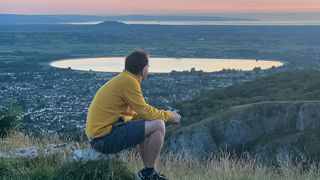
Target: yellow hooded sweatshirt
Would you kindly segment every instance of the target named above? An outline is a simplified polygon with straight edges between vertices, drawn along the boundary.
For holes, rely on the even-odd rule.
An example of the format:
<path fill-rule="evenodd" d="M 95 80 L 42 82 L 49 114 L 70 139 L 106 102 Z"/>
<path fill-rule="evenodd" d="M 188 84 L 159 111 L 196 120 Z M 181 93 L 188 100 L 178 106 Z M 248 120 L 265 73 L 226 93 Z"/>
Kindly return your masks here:
<path fill-rule="evenodd" d="M 125 121 L 129 121 L 138 119 L 143 120 L 150 120 L 161 119 L 166 122 L 172 119 L 172 113 L 169 111 L 159 110 L 147 104 L 144 99 L 141 88 L 142 77 L 134 74 L 126 70 L 114 77 L 101 87 L 96 94 L 89 108 L 87 116 L 86 127 L 86 134 L 89 139 L 95 138 L 103 136 L 107 134 L 111 131 L 113 125 L 117 123 L 120 116 Z"/>

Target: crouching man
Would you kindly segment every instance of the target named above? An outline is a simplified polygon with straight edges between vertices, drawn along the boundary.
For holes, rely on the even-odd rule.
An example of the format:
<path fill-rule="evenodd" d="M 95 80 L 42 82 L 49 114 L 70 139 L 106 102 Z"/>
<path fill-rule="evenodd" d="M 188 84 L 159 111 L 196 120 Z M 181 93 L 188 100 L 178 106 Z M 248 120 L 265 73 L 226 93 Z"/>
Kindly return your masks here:
<path fill-rule="evenodd" d="M 86 134 L 90 141 L 91 146 L 98 151 L 106 154 L 119 152 L 124 149 L 137 145 L 138 151 L 145 167 L 138 173 L 137 179 L 145 180 L 154 179 L 165 180 L 167 178 L 156 170 L 156 166 L 164 140 L 165 130 L 165 122 L 179 123 L 181 117 L 178 113 L 174 112 L 156 109 L 145 102 L 141 89 L 141 81 L 148 76 L 149 61 L 147 54 L 143 51 L 134 51 L 125 59 L 125 70 L 118 75 L 114 77 L 101 87 L 96 94 L 89 108 L 86 124 Z"/>

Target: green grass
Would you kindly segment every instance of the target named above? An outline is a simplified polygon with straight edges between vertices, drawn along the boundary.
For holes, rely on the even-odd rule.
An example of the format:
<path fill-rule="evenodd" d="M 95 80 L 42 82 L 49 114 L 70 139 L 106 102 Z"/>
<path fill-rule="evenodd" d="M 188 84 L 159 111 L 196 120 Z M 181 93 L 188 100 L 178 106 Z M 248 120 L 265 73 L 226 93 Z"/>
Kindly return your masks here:
<path fill-rule="evenodd" d="M 116 180 L 127 179 L 134 179 L 134 175 L 124 162 L 114 159 L 91 162 L 78 162 L 72 161 L 72 152 L 61 152 L 56 154 L 44 155 L 34 158 L 0 158 L 0 179 L 43 179 L 47 180 L 62 179 L 112 179 Z M 56 144 L 63 143 L 61 139 L 60 140 L 56 134 L 49 137 L 37 137 L 16 132 L 9 135 L 8 137 L 0 139 L 0 153 L 8 152 L 17 148 L 29 146 L 44 147 L 48 144 Z M 77 143 L 79 147 L 84 148 L 88 147 L 88 144 L 84 143 Z"/>
<path fill-rule="evenodd" d="M 59 155 L 51 155 L 49 156 L 41 156 L 36 158 L 30 159 L 32 158 L 14 158 L 10 159 L 4 158 L 0 159 L 0 166 L 1 178 L 8 179 L 49 179 L 54 175 L 54 171 L 59 168 L 64 161 L 63 156 Z"/>
<path fill-rule="evenodd" d="M 187 154 L 174 155 L 170 153 L 160 158 L 157 169 L 173 180 L 210 180 L 214 179 L 221 180 L 277 180 L 299 180 L 303 179 L 310 180 L 318 180 L 320 176 L 320 171 L 319 164 L 312 163 L 307 166 L 290 162 L 281 162 L 277 168 L 263 165 L 258 163 L 249 155 L 245 155 L 240 158 L 224 152 L 210 156 L 206 159 L 202 160 L 197 159 Z M 84 163 L 71 161 L 71 154 L 67 152 L 53 155 L 43 156 L 35 158 L 0 158 L 0 179 L 44 179 L 48 180 L 61 179 L 98 179 L 127 180 L 134 179 L 134 174 L 138 172 L 143 166 L 140 158 L 136 150 L 129 150 L 121 153 L 122 160 L 110 159 L 112 160 L 91 161 Z M 39 142 L 46 143 L 45 138 L 39 139 L 32 137 L 19 135 L 12 135 L 0 141 L 9 141 L 13 138 L 16 141 L 29 139 L 28 145 L 39 145 Z M 2 148 L 0 152 L 6 152 L 17 147 L 7 143 L 7 145 L 2 144 Z M 52 139 L 48 138 L 47 143 L 51 143 Z M 21 141 L 21 147 L 24 147 L 24 143 Z M 88 144 L 81 144 L 80 146 L 84 147 Z"/>
<path fill-rule="evenodd" d="M 199 96 L 187 101 L 174 105 L 179 109 L 180 109 L 184 119 L 181 126 L 187 126 L 202 119 L 206 118 L 208 114 L 212 114 L 231 107 L 236 106 L 266 101 L 281 101 L 314 100 L 320 100 L 320 70 L 297 70 L 294 71 L 276 74 L 259 79 L 234 85 L 223 89 L 207 91 L 200 94 Z"/>
<path fill-rule="evenodd" d="M 47 180 L 62 179 L 74 180 L 83 179 L 112 179 L 116 180 L 127 179 L 134 179 L 134 174 L 130 172 L 130 171 L 123 162 L 115 160 L 111 160 L 82 162 L 78 162 L 70 161 L 70 156 L 66 156 L 59 154 L 54 155 L 46 156 L 41 156 L 33 159 L 29 158 L 4 159 L 0 159 L 0 179 L 43 179 Z"/>
<path fill-rule="evenodd" d="M 109 179 L 120 180 L 125 179 L 127 180 L 134 179 L 134 173 L 132 173 L 124 163 L 125 162 L 114 160 L 104 160 L 99 161 L 91 161 L 84 163 L 74 162 L 70 162 L 66 163 L 61 167 L 54 173 L 53 179 L 66 179 L 70 180 L 87 179 Z"/>

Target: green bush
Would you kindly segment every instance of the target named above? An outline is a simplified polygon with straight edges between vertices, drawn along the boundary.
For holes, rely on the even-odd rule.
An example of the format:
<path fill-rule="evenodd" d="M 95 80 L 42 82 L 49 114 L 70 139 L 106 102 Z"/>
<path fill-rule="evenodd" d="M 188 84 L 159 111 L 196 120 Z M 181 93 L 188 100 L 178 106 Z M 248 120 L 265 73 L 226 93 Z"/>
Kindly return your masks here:
<path fill-rule="evenodd" d="M 19 123 L 18 119 L 16 115 L 7 114 L 3 112 L 0 112 L 0 137 L 3 138 L 7 136 L 10 132 L 10 131 L 18 129 L 17 128 Z"/>
<path fill-rule="evenodd" d="M 41 156 L 34 158 L 1 158 L 0 161 L 0 179 L 52 179 L 53 171 L 58 167 L 60 167 L 63 162 L 63 160 L 60 156 L 56 155 L 52 155 L 48 156 Z"/>
<path fill-rule="evenodd" d="M 134 179 L 134 174 L 132 174 L 128 168 L 123 164 L 123 162 L 115 160 L 103 160 L 99 161 L 91 161 L 84 163 L 74 162 L 70 162 L 66 164 L 59 169 L 54 173 L 56 175 L 52 178 L 55 179 L 75 180 L 82 179 L 104 179 L 121 180 L 125 179 L 126 180 Z"/>
<path fill-rule="evenodd" d="M 80 162 L 70 161 L 62 155 L 54 154 L 55 155 L 41 156 L 34 158 L 0 158 L 0 179 L 10 179 L 43 180 L 67 180 L 90 179 L 102 179 L 106 180 L 110 179 L 115 180 L 127 180 L 134 179 L 134 175 L 125 165 L 122 161 L 116 160 L 104 160 L 98 161 Z"/>
<path fill-rule="evenodd" d="M 11 176 L 12 173 L 10 165 L 7 161 L 4 160 L 6 159 L 0 159 L 0 179 L 5 179 Z"/>

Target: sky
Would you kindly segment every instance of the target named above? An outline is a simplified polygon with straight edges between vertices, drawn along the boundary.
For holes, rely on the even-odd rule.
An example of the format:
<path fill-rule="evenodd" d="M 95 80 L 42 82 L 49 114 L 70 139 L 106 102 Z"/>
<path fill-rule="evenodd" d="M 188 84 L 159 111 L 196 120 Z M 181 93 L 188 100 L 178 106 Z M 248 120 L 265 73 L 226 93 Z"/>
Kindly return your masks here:
<path fill-rule="evenodd" d="M 280 12 L 320 12 L 320 0 L 0 0 L 0 14 L 73 14 L 96 15 L 127 14 L 168 14 L 191 13 L 197 14 L 210 13 L 234 13 L 265 12 L 269 13 Z"/>

